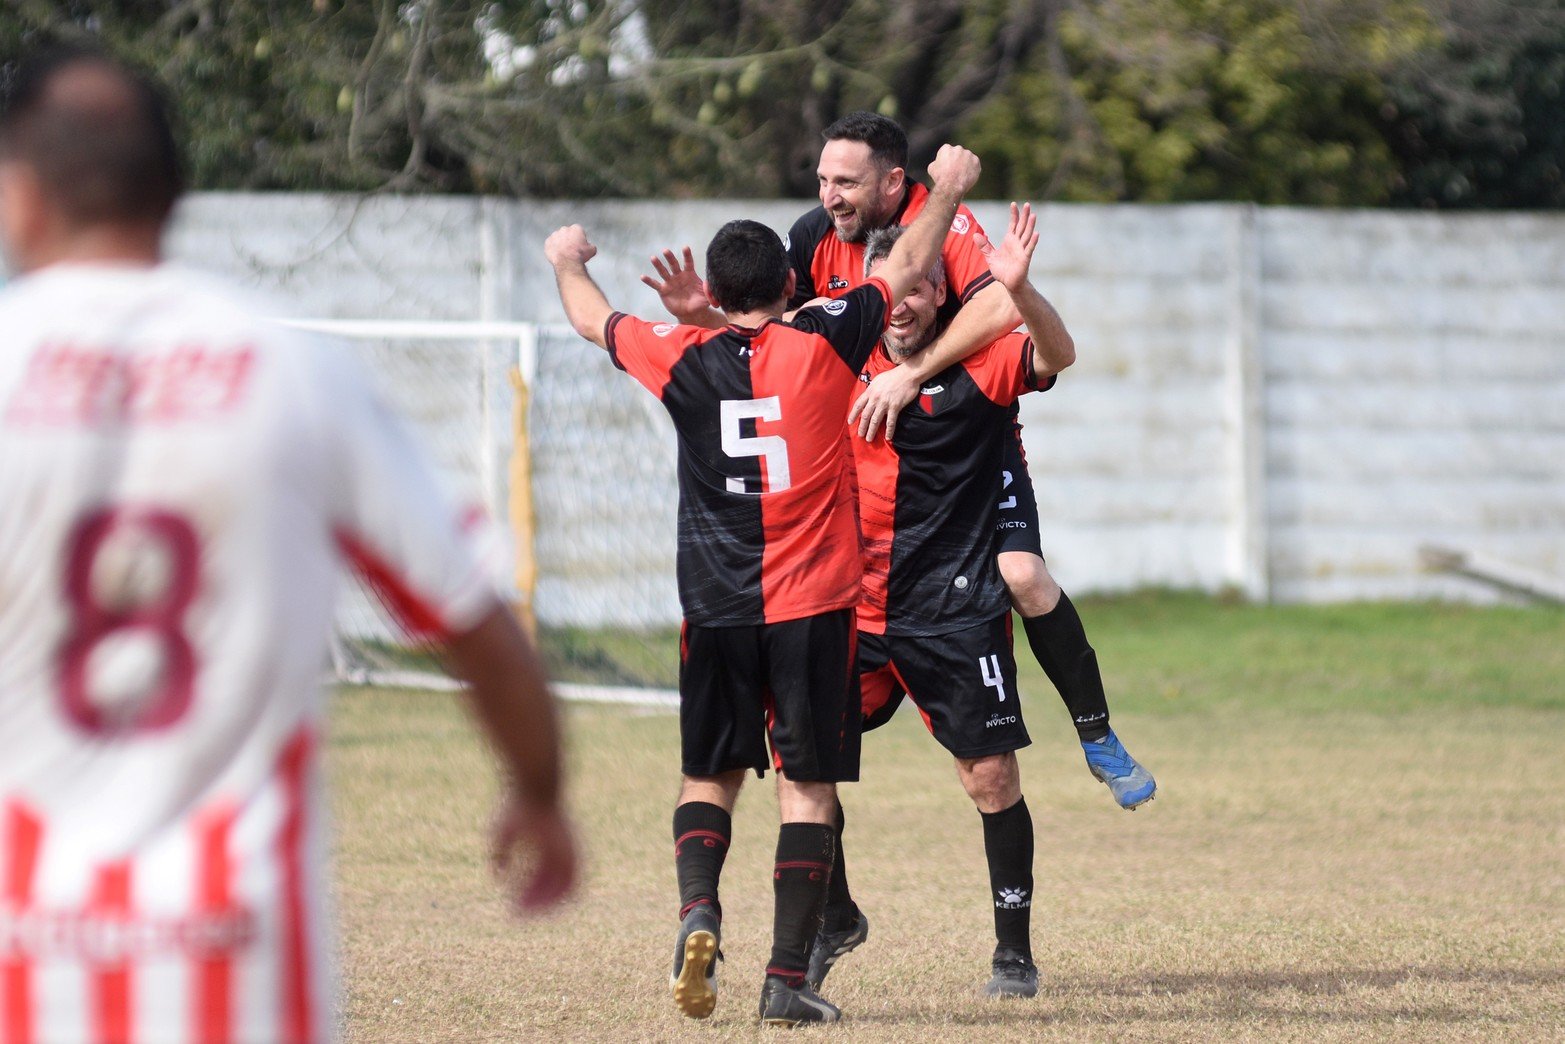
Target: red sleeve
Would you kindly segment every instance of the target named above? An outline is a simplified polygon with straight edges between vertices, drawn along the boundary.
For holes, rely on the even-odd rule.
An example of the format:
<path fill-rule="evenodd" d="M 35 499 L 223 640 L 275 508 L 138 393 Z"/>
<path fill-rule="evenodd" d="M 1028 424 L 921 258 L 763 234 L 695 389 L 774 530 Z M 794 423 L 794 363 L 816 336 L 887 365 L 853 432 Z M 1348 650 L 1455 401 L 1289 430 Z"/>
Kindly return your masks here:
<path fill-rule="evenodd" d="M 614 365 L 629 374 L 660 398 L 663 389 L 669 381 L 672 368 L 691 344 L 698 340 L 701 334 L 710 332 L 701 328 L 665 323 L 653 324 L 621 312 L 614 312 L 605 324 L 605 342 Z"/>
<path fill-rule="evenodd" d="M 942 260 L 946 270 L 948 291 L 964 304 L 977 292 L 994 281 L 975 238 L 984 232 L 967 206 L 962 206 L 958 210 L 942 250 Z"/>
<path fill-rule="evenodd" d="M 1058 375 L 1050 375 L 1039 381 L 1033 363 L 1033 341 L 1026 333 L 1014 332 L 1003 336 L 968 358 L 963 364 L 985 395 L 992 401 L 1003 406 L 1012 405 L 1021 395 L 1031 391 L 1047 391 L 1055 382 Z"/>

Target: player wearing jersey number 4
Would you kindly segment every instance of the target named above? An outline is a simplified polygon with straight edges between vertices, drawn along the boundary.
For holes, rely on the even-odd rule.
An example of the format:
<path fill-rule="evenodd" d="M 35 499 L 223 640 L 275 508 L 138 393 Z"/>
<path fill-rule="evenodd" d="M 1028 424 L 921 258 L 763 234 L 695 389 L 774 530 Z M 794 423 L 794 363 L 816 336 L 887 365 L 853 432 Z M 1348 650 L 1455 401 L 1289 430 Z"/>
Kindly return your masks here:
<path fill-rule="evenodd" d="M 862 570 L 851 461 L 842 421 L 893 307 L 935 262 L 947 228 L 979 170 L 977 156 L 945 145 L 930 170 L 935 185 L 924 211 L 869 281 L 837 300 L 781 318 L 795 281 L 777 234 L 753 221 L 729 222 L 707 248 L 709 306 L 722 311 L 722 328 L 649 323 L 614 310 L 585 269 L 596 251 L 579 225 L 558 229 L 544 244 L 571 324 L 663 402 L 678 433 L 679 506 L 677 571 L 684 621 L 680 678 L 683 782 L 672 820 L 680 905 L 671 988 L 677 1008 L 689 1017 L 704 1018 L 714 1009 L 722 911 L 717 884 L 730 842 L 732 812 L 747 771 L 775 768 L 781 820 L 774 871 L 773 948 L 762 986 L 759 1016 L 768 1025 L 837 1021 L 841 1012 L 805 985 L 808 952 L 819 927 L 835 851 L 836 784 L 858 778 L 861 707 L 855 667 L 856 619 Z"/>
<path fill-rule="evenodd" d="M 1011 651 L 1009 601 L 986 537 L 992 530 L 998 484 L 997 465 L 1011 408 L 1021 394 L 1051 388 L 1057 372 L 1074 362 L 1074 347 L 1050 304 L 1026 281 L 1027 266 L 1038 239 L 1030 207 L 1013 210 L 1010 231 L 998 250 L 979 240 L 994 276 L 1013 298 L 1029 332 L 1007 334 L 930 379 L 892 438 L 855 445 L 865 552 L 864 596 L 860 606 L 860 668 L 866 731 L 887 722 L 905 697 L 915 703 L 931 733 L 955 757 L 959 779 L 981 814 L 997 935 L 987 996 L 1030 997 L 1038 990 L 1028 931 L 1032 893 L 1033 825 L 1022 793 L 1016 750 L 1028 744 Z M 865 382 L 927 344 L 937 330 L 937 313 L 946 292 L 946 274 L 938 264 L 894 311 L 882 346 L 864 370 Z M 811 980 L 819 983 L 839 957 L 864 939 L 867 924 L 848 892 L 841 836 L 825 924 L 812 952 Z M 864 269 L 871 277 L 903 230 L 895 227 L 871 233 Z"/>
<path fill-rule="evenodd" d="M 430 467 L 345 355 L 265 321 L 238 293 L 161 261 L 161 239 L 181 185 L 175 144 L 157 91 L 116 64 L 90 52 L 64 52 L 31 60 L 15 79 L 0 121 L 0 236 L 17 279 L 0 296 L 0 983 L 0 1041 L 327 1041 L 336 1031 L 324 905 L 325 845 L 318 765 L 323 708 L 319 688 L 340 561 L 354 563 L 413 629 L 444 644 L 511 776 L 493 840 L 502 866 L 520 841 L 535 852 L 534 870 L 513 885 L 519 906 L 536 910 L 562 899 L 574 881 L 574 850 L 560 799 L 560 753 L 554 708 L 533 650 L 501 603 L 462 512 L 442 496 Z"/>
<path fill-rule="evenodd" d="M 1022 446 L 1020 425 L 1014 422 L 999 467 L 1005 479 L 992 547 L 1030 647 L 1070 712 L 1092 774 L 1107 785 L 1119 806 L 1130 810 L 1153 798 L 1155 780 L 1125 750 L 1111 730 L 1106 697 L 1095 654 L 1075 607 L 1052 577 L 1042 554 L 1037 505 Z M 790 308 L 818 296 L 837 296 L 862 282 L 865 237 L 879 229 L 906 225 L 921 212 L 928 190 L 907 177 L 908 143 L 897 123 L 875 113 L 855 111 L 826 128 L 818 166 L 820 205 L 799 218 L 788 234 L 789 257 L 796 277 Z M 984 232 L 973 214 L 963 206 L 953 220 L 941 257 L 948 287 L 939 314 L 939 332 L 930 343 L 876 374 L 866 392 L 855 401 L 850 419 L 866 439 L 893 435 L 901 412 L 935 375 L 1016 328 L 1019 318 L 1009 295 L 994 279 L 979 246 Z M 671 250 L 651 260 L 658 275 L 642 277 L 680 321 L 721 325 L 708 306 L 688 248 L 680 261 Z"/>

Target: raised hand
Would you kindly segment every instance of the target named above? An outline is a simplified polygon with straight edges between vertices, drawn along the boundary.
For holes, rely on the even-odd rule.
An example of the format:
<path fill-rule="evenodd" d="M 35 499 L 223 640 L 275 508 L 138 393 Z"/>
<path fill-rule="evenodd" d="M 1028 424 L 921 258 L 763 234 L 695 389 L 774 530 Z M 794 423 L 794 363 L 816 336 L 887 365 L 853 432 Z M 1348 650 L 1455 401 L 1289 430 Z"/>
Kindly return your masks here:
<path fill-rule="evenodd" d="M 582 226 L 574 224 L 559 228 L 546 239 L 544 246 L 545 255 L 550 264 L 557 268 L 562 264 L 575 263 L 584 265 L 596 255 L 598 249 L 588 239 Z"/>
<path fill-rule="evenodd" d="M 709 308 L 710 304 L 704 283 L 696 271 L 691 247 L 685 246 L 682 252 L 682 263 L 672 250 L 664 250 L 661 257 L 655 255 L 650 259 L 658 278 L 648 275 L 641 275 L 641 281 L 657 292 L 665 308 L 675 317 L 685 321 Z"/>
<path fill-rule="evenodd" d="M 1040 238 L 1036 228 L 1036 216 L 1027 202 L 1019 206 L 1013 202 L 1010 207 L 1010 219 L 1007 234 L 997 248 L 981 233 L 975 235 L 976 244 L 988 265 L 991 275 L 1009 291 L 1015 293 L 1027 284 L 1030 263 Z"/>
<path fill-rule="evenodd" d="M 981 164 L 977 155 L 959 145 L 943 144 L 928 169 L 928 174 L 936 189 L 951 192 L 958 196 L 964 196 L 976 183 L 981 172 Z"/>

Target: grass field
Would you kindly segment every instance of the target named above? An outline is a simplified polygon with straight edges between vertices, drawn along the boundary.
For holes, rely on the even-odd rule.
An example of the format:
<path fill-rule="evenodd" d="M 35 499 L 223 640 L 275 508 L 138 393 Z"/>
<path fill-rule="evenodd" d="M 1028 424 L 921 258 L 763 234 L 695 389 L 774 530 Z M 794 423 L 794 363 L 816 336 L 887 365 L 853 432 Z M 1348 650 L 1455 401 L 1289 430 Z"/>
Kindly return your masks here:
<path fill-rule="evenodd" d="M 909 712 L 865 741 L 864 781 L 847 791 L 850 880 L 874 927 L 868 944 L 841 962 L 824 990 L 850 1020 L 828 1032 L 856 1041 L 977 1040 L 1565 1040 L 1565 791 L 1559 769 L 1565 732 L 1565 613 L 1430 606 L 1244 607 L 1178 594 L 1084 602 L 1082 609 L 1107 676 L 1117 730 L 1160 779 L 1159 799 L 1135 814 L 1122 813 L 1086 771 L 1062 706 L 1022 649 L 1024 701 L 1034 743 L 1020 758 L 1038 836 L 1033 941 L 1045 984 L 1037 1000 L 1000 1005 L 977 999 L 992 943 L 979 819 L 958 788 L 948 759 Z M 710 1023 L 685 1022 L 666 998 L 675 900 L 669 818 L 678 775 L 675 717 L 579 705 L 570 711 L 573 804 L 585 834 L 589 870 L 578 901 L 554 918 L 521 924 L 508 917 L 482 862 L 482 831 L 493 790 L 490 763 L 450 697 L 354 690 L 336 700 L 330 765 L 335 783 L 347 1039 L 355 1042 L 433 1040 L 723 1040 L 756 1038 L 756 996 L 769 942 L 775 808 L 768 785 L 752 785 L 741 802 L 725 878 L 724 994 Z"/>

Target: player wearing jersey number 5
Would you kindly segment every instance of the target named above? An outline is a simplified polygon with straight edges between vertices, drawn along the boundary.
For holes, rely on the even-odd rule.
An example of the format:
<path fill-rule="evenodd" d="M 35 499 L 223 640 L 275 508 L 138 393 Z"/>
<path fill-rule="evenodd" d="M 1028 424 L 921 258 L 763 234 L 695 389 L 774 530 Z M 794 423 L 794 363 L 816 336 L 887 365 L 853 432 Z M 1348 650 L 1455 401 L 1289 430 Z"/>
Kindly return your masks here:
<path fill-rule="evenodd" d="M 1075 725 L 1091 773 L 1107 785 L 1119 806 L 1130 809 L 1152 798 L 1156 785 L 1150 774 L 1128 754 L 1110 727 L 1107 700 L 1095 655 L 1078 612 L 1047 569 L 1040 540 L 1037 505 L 1022 444 L 1020 423 L 1013 423 L 1000 467 L 1005 483 L 992 547 L 1032 651 L 1059 693 Z M 826 127 L 817 169 L 820 205 L 801 216 L 790 229 L 787 245 L 796 280 L 790 308 L 816 296 L 837 296 L 862 283 L 866 238 L 878 230 L 907 225 L 920 213 L 929 192 L 907 176 L 908 141 L 896 122 L 874 113 L 854 111 Z M 894 436 L 898 415 L 936 375 L 1016 328 L 1019 316 L 1007 290 L 994 278 L 981 245 L 987 241 L 975 216 L 964 206 L 954 218 L 940 256 L 947 284 L 935 333 L 926 345 L 878 372 L 853 406 L 849 420 L 867 440 Z M 652 260 L 658 275 L 642 277 L 680 321 L 721 325 L 708 305 L 688 247 L 682 260 L 669 250 Z"/>
<path fill-rule="evenodd" d="M 324 910 L 325 848 L 318 764 L 323 707 L 319 687 L 340 560 L 356 564 L 416 631 L 443 643 L 511 777 L 493 841 L 502 866 L 519 842 L 534 851 L 533 870 L 514 885 L 520 907 L 536 910 L 562 899 L 574 882 L 575 852 L 560 800 L 560 748 L 554 708 L 533 650 L 501 603 L 459 509 L 445 500 L 428 465 L 345 356 L 265 321 L 238 293 L 161 261 L 161 239 L 181 186 L 177 155 L 162 101 L 148 83 L 104 57 L 74 50 L 34 59 L 16 76 L 0 120 L 0 238 L 17 279 L 0 300 L 0 1041 L 328 1041 L 336 1032 Z"/>
<path fill-rule="evenodd" d="M 717 883 L 731 838 L 731 815 L 747 770 L 776 769 L 781 818 L 775 867 L 773 949 L 762 986 L 760 1015 L 767 1024 L 835 1021 L 841 1013 L 804 985 L 808 951 L 820 923 L 835 846 L 836 784 L 858 779 L 861 708 L 855 668 L 855 606 L 860 596 L 861 565 L 851 463 L 842 420 L 892 308 L 934 262 L 954 212 L 980 171 L 977 156 L 946 145 L 930 170 L 936 185 L 926 209 L 871 280 L 840 299 L 781 318 L 794 282 L 780 239 L 755 221 L 730 221 L 707 248 L 710 301 L 725 317 L 722 329 L 647 323 L 614 310 L 585 270 L 596 251 L 579 225 L 559 229 L 545 242 L 567 315 L 580 335 L 610 352 L 614 362 L 658 397 L 674 421 L 678 439 L 679 510 L 677 572 L 684 617 L 680 679 L 683 783 L 672 820 L 681 909 L 671 987 L 678 1009 L 700 1019 L 713 1011 L 721 913 Z"/>

